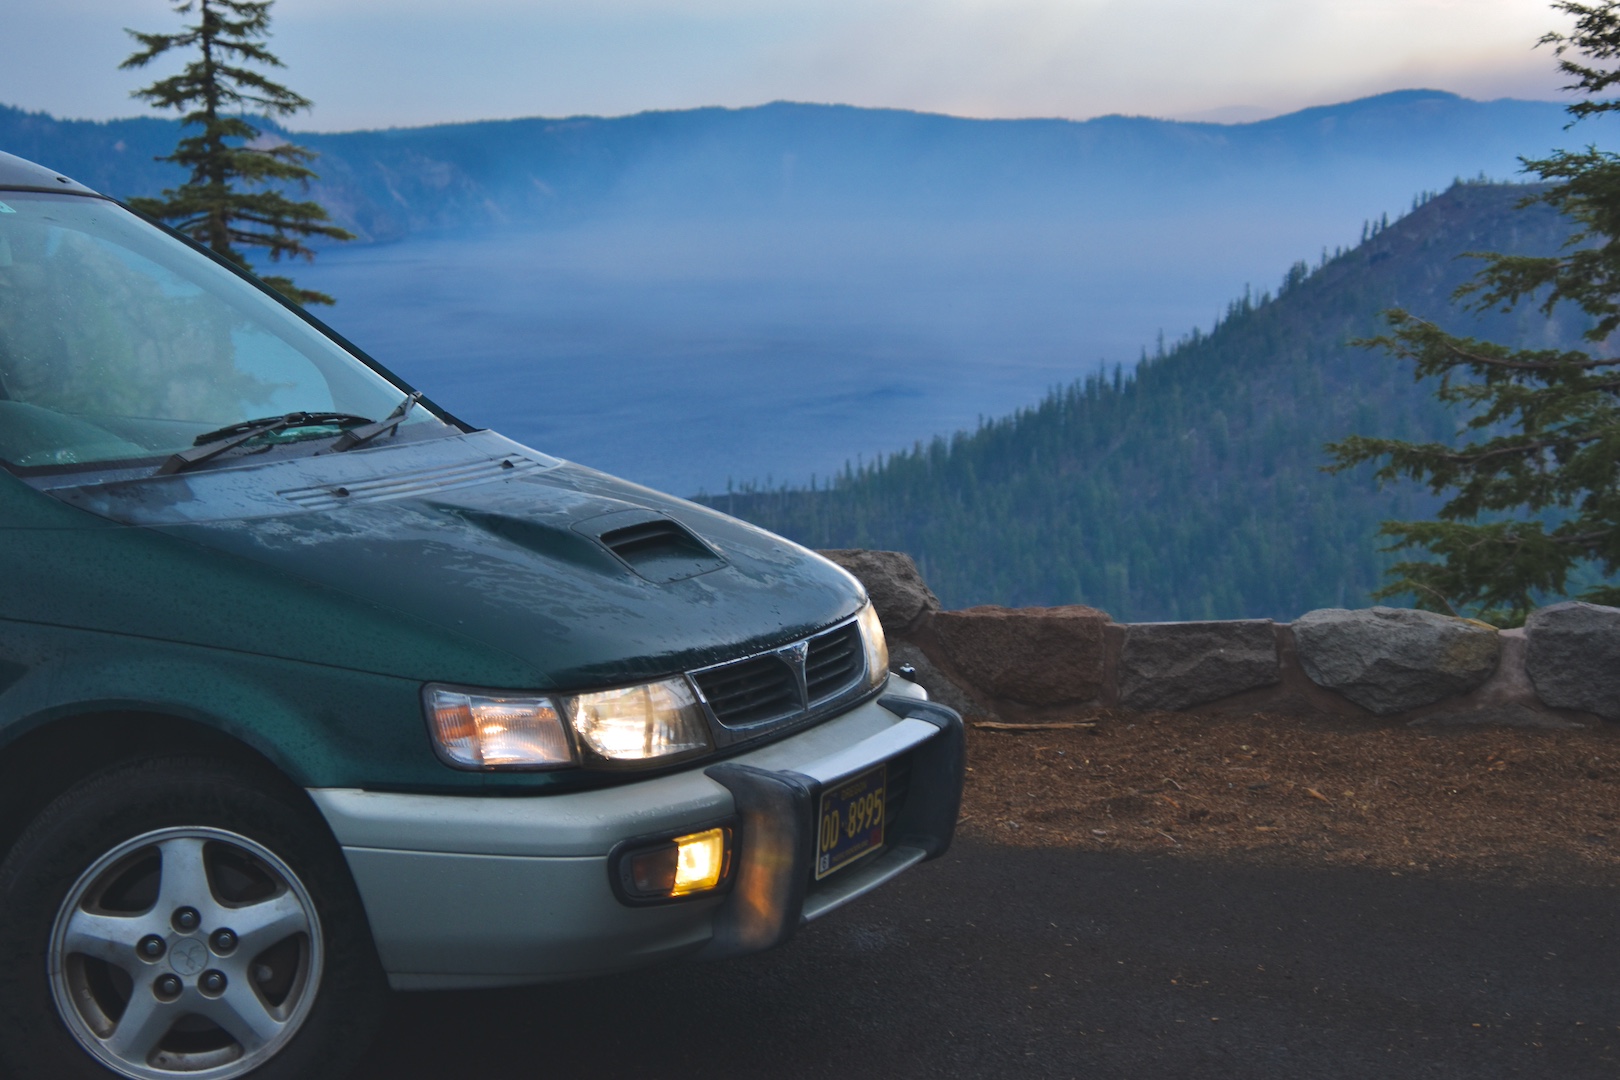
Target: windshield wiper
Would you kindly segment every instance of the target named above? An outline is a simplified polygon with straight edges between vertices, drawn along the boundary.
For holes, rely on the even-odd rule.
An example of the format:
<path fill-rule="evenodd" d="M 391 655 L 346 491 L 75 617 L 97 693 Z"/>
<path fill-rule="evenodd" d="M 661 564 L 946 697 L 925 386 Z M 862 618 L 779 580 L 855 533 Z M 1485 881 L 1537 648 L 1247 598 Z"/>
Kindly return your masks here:
<path fill-rule="evenodd" d="M 343 412 L 317 412 L 299 411 L 291 413 L 246 420 L 204 433 L 195 437 L 192 445 L 200 447 L 206 444 L 250 431 L 257 431 L 267 425 L 272 425 L 289 420 L 288 426 L 299 426 L 348 423 L 363 424 L 371 423 L 371 418 Z"/>
<path fill-rule="evenodd" d="M 371 425 L 369 418 L 346 413 L 330 412 L 295 412 L 279 416 L 241 422 L 200 435 L 196 438 L 194 448 L 171 455 L 158 470 L 157 475 L 174 474 L 217 456 L 259 437 L 295 427 L 330 425 L 352 422 Z"/>
<path fill-rule="evenodd" d="M 330 448 L 330 452 L 343 452 L 362 445 L 386 432 L 396 429 L 405 419 L 422 397 L 421 391 L 414 391 L 407 395 L 405 399 L 385 419 L 346 430 Z"/>

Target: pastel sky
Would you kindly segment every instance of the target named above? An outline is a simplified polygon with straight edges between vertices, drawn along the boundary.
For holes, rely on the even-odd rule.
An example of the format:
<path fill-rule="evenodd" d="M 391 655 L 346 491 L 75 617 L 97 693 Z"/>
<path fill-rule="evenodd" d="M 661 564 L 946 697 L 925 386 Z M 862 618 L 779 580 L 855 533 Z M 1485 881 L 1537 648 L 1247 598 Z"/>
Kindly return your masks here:
<path fill-rule="evenodd" d="M 283 81 L 317 103 L 293 128 L 332 130 L 534 115 L 617 114 L 708 105 L 743 106 L 781 99 L 906 108 L 982 117 L 1089 117 L 1113 112 L 1214 120 L 1250 119 L 1400 88 L 1434 87 L 1476 98 L 1559 98 L 1552 51 L 1532 46 L 1543 33 L 1568 23 L 1541 0 L 513 0 L 276 0 L 271 47 L 286 64 Z M 16 0 L 0 19 L 0 102 L 68 117 L 99 119 L 140 113 L 128 92 L 153 76 L 116 70 L 132 46 L 122 27 L 165 32 L 181 24 L 165 0 Z"/>

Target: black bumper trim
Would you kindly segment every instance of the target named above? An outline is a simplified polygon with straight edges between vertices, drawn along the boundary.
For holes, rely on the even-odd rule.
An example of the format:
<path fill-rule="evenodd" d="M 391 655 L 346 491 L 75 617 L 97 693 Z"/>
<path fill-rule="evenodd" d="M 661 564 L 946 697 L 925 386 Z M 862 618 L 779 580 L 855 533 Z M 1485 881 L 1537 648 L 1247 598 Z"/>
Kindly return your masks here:
<path fill-rule="evenodd" d="M 928 860 L 946 853 L 952 841 L 959 813 L 965 774 L 965 731 L 962 717 L 953 710 L 936 702 L 890 694 L 877 700 L 880 706 L 897 715 L 931 723 L 940 729 L 940 734 L 912 750 L 912 773 L 911 788 L 894 832 L 886 838 L 891 845 L 918 847 L 925 851 Z"/>
<path fill-rule="evenodd" d="M 800 925 L 858 897 L 914 863 L 943 855 L 952 843 L 965 773 L 963 725 L 959 714 L 936 703 L 891 694 L 877 701 L 891 713 L 932 723 L 940 732 L 909 751 L 912 760 L 910 788 L 897 820 L 890 825 L 885 853 L 840 882 L 841 874 L 811 889 L 815 836 L 813 812 L 821 787 L 814 779 L 792 771 L 771 771 L 739 763 L 719 763 L 704 772 L 731 792 L 739 825 L 738 858 L 732 891 L 716 911 L 712 939 L 697 955 L 698 959 L 716 959 L 770 949 L 788 940 Z"/>

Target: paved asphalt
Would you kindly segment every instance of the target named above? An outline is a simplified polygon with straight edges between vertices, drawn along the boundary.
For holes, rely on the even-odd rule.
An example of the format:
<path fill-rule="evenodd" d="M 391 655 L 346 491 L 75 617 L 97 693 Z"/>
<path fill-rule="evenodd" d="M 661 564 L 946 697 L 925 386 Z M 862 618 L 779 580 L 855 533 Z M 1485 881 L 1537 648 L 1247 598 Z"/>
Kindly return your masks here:
<path fill-rule="evenodd" d="M 776 952 L 718 964 L 674 966 L 584 983 L 512 991 L 400 996 L 379 1045 L 358 1075 L 364 1078 L 571 1078 L 892 1077 L 1263 1078 L 1606 1078 L 1620 1076 L 1620 888 L 1472 882 L 1437 875 L 1320 867 L 1270 868 L 1063 850 L 1023 850 L 959 842 L 954 852 L 815 924 Z"/>

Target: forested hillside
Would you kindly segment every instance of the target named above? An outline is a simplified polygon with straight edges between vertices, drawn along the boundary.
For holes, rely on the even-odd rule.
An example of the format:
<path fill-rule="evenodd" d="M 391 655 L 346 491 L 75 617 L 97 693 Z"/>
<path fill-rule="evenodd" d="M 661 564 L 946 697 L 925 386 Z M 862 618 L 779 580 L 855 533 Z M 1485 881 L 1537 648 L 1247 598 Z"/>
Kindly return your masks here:
<path fill-rule="evenodd" d="M 1454 307 L 1448 297 L 1479 265 L 1459 255 L 1471 251 L 1550 253 L 1568 236 L 1568 222 L 1543 208 L 1515 210 L 1523 186 L 1461 183 L 1317 268 L 1296 265 L 1277 294 L 1240 299 L 1211 333 L 1196 332 L 1127 373 L 1087 379 L 1054 391 L 1028 410 L 846 472 L 827 489 L 733 492 L 707 501 L 810 546 L 891 548 L 911 552 L 947 606 L 1087 603 L 1130 621 L 1269 616 L 1285 620 L 1314 607 L 1363 605 L 1391 559 L 1375 536 L 1380 520 L 1426 516 L 1436 503 L 1418 488 L 1379 488 L 1366 473 L 1326 475 L 1322 443 L 1356 432 L 1425 440 L 1450 438 L 1459 424 L 1400 363 L 1348 341 L 1380 331 L 1382 310 L 1399 305 L 1457 332 L 1528 343 L 1573 343 L 1584 326 L 1526 311 L 1473 316 Z"/>

